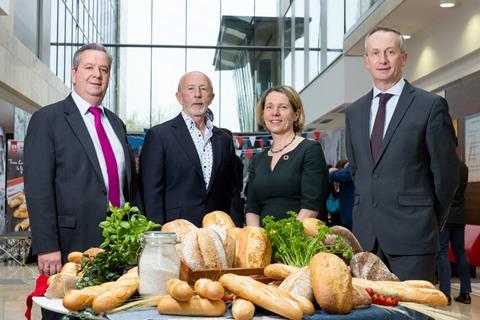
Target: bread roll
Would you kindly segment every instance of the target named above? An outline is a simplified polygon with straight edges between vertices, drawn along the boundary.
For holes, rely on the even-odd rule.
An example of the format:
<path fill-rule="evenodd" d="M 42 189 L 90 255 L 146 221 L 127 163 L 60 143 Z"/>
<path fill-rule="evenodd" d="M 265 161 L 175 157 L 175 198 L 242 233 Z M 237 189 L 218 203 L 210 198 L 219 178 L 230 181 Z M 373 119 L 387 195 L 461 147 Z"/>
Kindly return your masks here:
<path fill-rule="evenodd" d="M 304 228 L 304 233 L 308 236 L 315 237 L 318 233 L 319 227 L 326 224 L 322 221 L 316 218 L 306 218 L 302 221 Z"/>
<path fill-rule="evenodd" d="M 227 308 L 225 302 L 221 300 L 217 300 L 213 301 L 196 295 L 187 301 L 178 301 L 173 298 L 169 295 L 164 296 L 160 297 L 157 308 L 160 314 L 174 315 L 189 316 L 207 316 L 216 317 L 221 316 L 225 313 Z"/>
<path fill-rule="evenodd" d="M 230 228 L 234 228 L 236 227 L 233 221 L 230 216 L 226 213 L 222 211 L 214 211 L 205 215 L 202 220 L 202 227 L 204 228 L 208 227 L 212 225 L 215 225 L 223 227 L 227 229 Z"/>
<path fill-rule="evenodd" d="M 75 263 L 80 265 L 82 263 L 83 257 L 83 253 L 81 252 L 75 251 L 68 254 L 67 259 L 70 262 Z"/>
<path fill-rule="evenodd" d="M 23 219 L 25 219 L 29 217 L 28 210 L 25 204 L 26 203 L 22 203 L 16 210 L 14 210 L 13 214 L 12 214 L 14 218 Z"/>
<path fill-rule="evenodd" d="M 185 238 L 186 234 L 192 231 L 194 231 L 198 229 L 198 227 L 197 227 L 189 221 L 184 219 L 177 219 L 167 223 L 162 226 L 161 231 L 166 232 L 175 232 L 177 235 L 177 239 L 181 242 Z"/>
<path fill-rule="evenodd" d="M 290 293 L 290 294 L 304 297 L 310 301 L 313 301 L 313 295 L 311 281 L 311 276 L 309 267 L 303 267 L 291 274 L 280 284 L 279 288 Z"/>
<path fill-rule="evenodd" d="M 115 286 L 115 282 L 108 282 L 101 285 L 93 286 L 84 288 L 80 290 L 75 289 L 67 292 L 65 294 L 62 301 L 65 308 L 72 311 L 79 311 L 83 310 L 88 307 L 91 307 L 93 302 L 94 298 L 101 294 L 110 290 Z"/>
<path fill-rule="evenodd" d="M 25 218 L 20 222 L 16 224 L 14 228 L 15 232 L 24 231 L 28 231 L 30 228 L 30 223 L 29 218 Z"/>
<path fill-rule="evenodd" d="M 221 300 L 224 295 L 224 289 L 220 282 L 204 278 L 203 278 L 196 280 L 194 287 L 195 292 L 202 297 L 205 298 L 212 300 Z"/>
<path fill-rule="evenodd" d="M 92 247 L 82 252 L 86 255 L 91 258 L 95 257 L 97 254 L 104 251 L 104 249 L 95 247 Z"/>
<path fill-rule="evenodd" d="M 346 228 L 345 227 L 336 225 L 336 226 L 331 227 L 331 232 L 341 237 L 346 240 L 348 244 L 352 247 L 352 250 L 353 254 L 359 253 L 364 251 L 359 242 L 356 238 L 351 231 Z"/>
<path fill-rule="evenodd" d="M 193 290 L 187 282 L 174 278 L 167 280 L 165 284 L 165 287 L 168 293 L 175 299 L 179 301 L 187 301 L 192 298 L 193 294 Z"/>
<path fill-rule="evenodd" d="M 283 280 L 287 278 L 288 276 L 297 271 L 301 269 L 299 268 L 294 266 L 290 266 L 285 264 L 279 263 L 274 263 L 276 264 L 271 264 L 267 265 L 264 269 L 264 275 L 267 277 L 277 280 Z"/>
<path fill-rule="evenodd" d="M 362 288 L 357 285 L 353 284 L 353 293 L 352 297 L 353 307 L 355 309 L 368 308 L 371 304 L 371 299 L 370 295 L 366 292 L 366 290 Z"/>
<path fill-rule="evenodd" d="M 408 284 L 408 282 L 394 281 L 375 281 L 357 278 L 353 278 L 353 284 L 357 285 L 362 288 L 372 288 L 374 292 L 380 295 L 391 296 L 398 296 L 399 300 L 405 302 L 411 302 L 429 305 L 436 307 L 444 307 L 448 305 L 448 301 L 446 296 L 441 291 L 434 289 L 415 286 L 419 284 L 414 282 L 413 286 Z"/>
<path fill-rule="evenodd" d="M 242 229 L 237 236 L 235 254 L 235 267 L 240 268 L 259 268 L 267 266 L 271 261 L 271 256 L 272 250 L 270 241 L 266 235 L 264 228 L 249 226 Z"/>
<path fill-rule="evenodd" d="M 205 268 L 206 269 L 223 269 L 228 268 L 228 264 L 225 251 L 222 240 L 218 234 L 214 231 L 210 229 L 206 228 L 202 228 L 196 231 L 198 244 Z"/>
<path fill-rule="evenodd" d="M 313 292 L 318 305 L 328 313 L 339 314 L 348 314 L 351 310 L 353 306 L 352 297 L 352 278 L 349 269 L 342 259 L 331 253 L 317 253 L 312 259 L 310 263 L 310 268 Z"/>
<path fill-rule="evenodd" d="M 98 313 L 109 311 L 119 306 L 129 299 L 138 290 L 139 282 L 138 277 L 137 279 L 130 279 L 119 282 L 115 282 L 115 286 L 109 290 L 103 293 L 96 296 L 93 301 L 92 306 L 93 310 Z"/>
<path fill-rule="evenodd" d="M 255 280 L 247 276 L 240 276 L 228 273 L 223 275 L 220 279 L 220 283 L 229 291 L 241 298 L 245 299 L 263 308 L 280 315 L 289 319 L 301 319 L 303 314 L 302 310 L 297 302 L 289 293 L 277 288 L 265 284 Z"/>
<path fill-rule="evenodd" d="M 231 310 L 233 318 L 237 320 L 249 320 L 253 318 L 255 311 L 255 307 L 253 303 L 247 300 L 241 298 L 237 298 L 233 301 Z"/>
<path fill-rule="evenodd" d="M 399 281 L 399 278 L 388 269 L 381 259 L 374 254 L 370 252 L 360 252 L 353 256 L 350 262 L 350 268 L 351 272 L 354 277 L 372 280 Z"/>

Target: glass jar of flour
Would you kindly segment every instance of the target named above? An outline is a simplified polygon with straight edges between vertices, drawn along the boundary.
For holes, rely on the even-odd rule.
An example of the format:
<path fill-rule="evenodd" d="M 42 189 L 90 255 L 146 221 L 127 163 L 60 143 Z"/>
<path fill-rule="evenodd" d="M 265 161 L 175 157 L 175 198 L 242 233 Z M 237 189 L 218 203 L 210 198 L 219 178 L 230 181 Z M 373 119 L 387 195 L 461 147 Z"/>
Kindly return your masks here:
<path fill-rule="evenodd" d="M 142 241 L 141 252 L 138 260 L 139 278 L 139 291 L 140 295 L 162 295 L 166 294 L 165 283 L 169 278 L 179 278 L 180 261 L 176 251 L 177 238 L 175 232 L 148 231 L 142 235 Z"/>

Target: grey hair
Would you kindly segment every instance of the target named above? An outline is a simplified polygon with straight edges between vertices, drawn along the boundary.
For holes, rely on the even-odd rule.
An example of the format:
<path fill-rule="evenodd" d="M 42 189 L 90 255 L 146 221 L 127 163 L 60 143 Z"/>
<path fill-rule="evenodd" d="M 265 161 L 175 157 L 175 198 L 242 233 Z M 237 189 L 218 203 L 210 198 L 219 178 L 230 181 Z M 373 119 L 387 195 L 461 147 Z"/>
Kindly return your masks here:
<path fill-rule="evenodd" d="M 369 53 L 368 52 L 368 48 L 367 44 L 369 37 L 373 35 L 375 33 L 380 31 L 387 32 L 391 32 L 397 35 L 398 40 L 399 42 L 401 54 L 406 52 L 406 42 L 404 37 L 402 33 L 396 29 L 395 29 L 391 27 L 378 25 L 379 26 L 376 26 L 366 35 L 364 43 L 365 54 Z"/>
<path fill-rule="evenodd" d="M 182 83 L 185 78 L 190 75 L 196 73 L 200 74 L 206 77 L 207 78 L 207 82 L 210 90 L 213 92 L 213 85 L 211 80 L 207 75 L 202 72 L 198 71 L 192 71 L 183 75 L 180 79 L 178 83 L 177 90 L 177 92 L 180 92 L 182 89 Z"/>
<path fill-rule="evenodd" d="M 90 44 L 85 44 L 76 51 L 73 57 L 72 65 L 72 69 L 77 70 L 79 66 L 80 62 L 81 55 L 84 51 L 89 50 L 95 50 L 103 52 L 107 55 L 109 63 L 109 69 L 111 69 L 112 60 L 113 60 L 112 56 L 102 44 L 98 43 L 88 43 Z"/>

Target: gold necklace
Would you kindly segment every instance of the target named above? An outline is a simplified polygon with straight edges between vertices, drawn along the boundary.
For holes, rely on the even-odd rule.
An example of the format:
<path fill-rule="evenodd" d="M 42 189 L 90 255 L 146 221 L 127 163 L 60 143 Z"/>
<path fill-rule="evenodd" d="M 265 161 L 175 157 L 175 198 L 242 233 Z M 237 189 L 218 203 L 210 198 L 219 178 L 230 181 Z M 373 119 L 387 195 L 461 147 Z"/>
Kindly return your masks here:
<path fill-rule="evenodd" d="M 296 135 L 294 134 L 290 142 L 289 142 L 280 149 L 276 151 L 273 150 L 274 144 L 274 142 L 272 142 L 272 144 L 270 148 L 270 152 L 276 154 L 274 153 L 278 153 L 282 151 L 290 145 L 292 144 L 295 139 Z"/>

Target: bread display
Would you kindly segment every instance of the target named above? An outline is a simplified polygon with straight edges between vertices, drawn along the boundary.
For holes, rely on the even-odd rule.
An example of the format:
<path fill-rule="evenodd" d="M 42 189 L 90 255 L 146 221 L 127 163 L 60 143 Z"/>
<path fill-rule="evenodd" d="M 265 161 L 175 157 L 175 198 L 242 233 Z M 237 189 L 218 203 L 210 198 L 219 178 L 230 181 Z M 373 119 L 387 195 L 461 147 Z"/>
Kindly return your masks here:
<path fill-rule="evenodd" d="M 365 289 L 366 288 L 371 288 L 377 294 L 387 296 L 397 296 L 400 301 L 424 304 L 436 307 L 444 307 L 448 305 L 447 297 L 440 291 L 436 289 L 423 287 L 419 287 L 418 284 L 425 281 L 418 282 L 418 281 L 413 282 L 409 281 L 404 282 L 398 281 L 375 281 L 357 278 L 353 278 L 353 284 Z"/>
<path fill-rule="evenodd" d="M 181 246 L 180 255 L 181 253 L 181 259 L 188 265 L 191 270 L 210 269 L 224 269 L 229 267 L 226 252 L 221 238 L 214 230 L 206 228 L 202 228 L 190 232 L 185 236 Z"/>
<path fill-rule="evenodd" d="M 214 301 L 195 295 L 187 301 L 179 301 L 173 298 L 169 295 L 164 295 L 166 296 L 161 296 L 157 305 L 157 309 L 160 314 L 172 315 L 191 316 L 207 316 L 214 317 L 221 316 L 227 311 L 227 307 L 224 301 L 220 300 L 214 300 Z"/>
<path fill-rule="evenodd" d="M 231 310 L 233 318 L 237 320 L 249 320 L 253 318 L 255 311 L 255 305 L 251 302 L 247 300 L 241 298 L 237 298 L 233 301 L 232 305 Z"/>
<path fill-rule="evenodd" d="M 235 261 L 234 266 L 237 268 L 255 268 L 264 267 L 270 264 L 272 251 L 271 247 L 271 243 L 269 239 L 266 235 L 264 229 L 260 227 L 248 226 L 250 227 L 245 227 L 239 231 L 236 241 L 235 256 Z"/>
<path fill-rule="evenodd" d="M 360 252 L 353 256 L 350 262 L 350 268 L 351 272 L 354 277 L 372 280 L 399 281 L 399 278 L 388 269 L 381 259 L 374 254 L 370 252 Z"/>
<path fill-rule="evenodd" d="M 257 281 L 247 276 L 240 276 L 233 274 L 224 274 L 219 281 L 225 288 L 239 297 L 249 301 L 265 309 L 289 319 L 301 319 L 303 315 L 303 312 L 297 301 L 287 292 L 282 290 Z"/>
<path fill-rule="evenodd" d="M 175 299 L 179 301 L 187 301 L 192 298 L 193 294 L 193 290 L 187 282 L 177 279 L 174 278 L 167 280 L 165 284 L 166 291 Z"/>
<path fill-rule="evenodd" d="M 352 297 L 352 278 L 349 270 L 345 262 L 334 254 L 326 253 L 317 253 L 312 259 L 310 263 L 310 268 L 313 292 L 316 301 L 320 307 L 328 313 L 339 314 L 346 314 L 350 312 L 353 306 Z"/>
<path fill-rule="evenodd" d="M 195 282 L 194 289 L 195 293 L 196 293 L 202 297 L 205 298 L 212 300 L 221 300 L 224 295 L 224 289 L 220 282 L 209 280 L 211 279 L 201 278 L 203 279 L 199 279 Z"/>
<path fill-rule="evenodd" d="M 214 225 L 220 226 L 227 229 L 230 228 L 234 228 L 236 227 L 234 223 L 229 214 L 226 213 L 222 211 L 214 211 L 205 215 L 202 220 L 202 227 L 205 228 Z"/>

